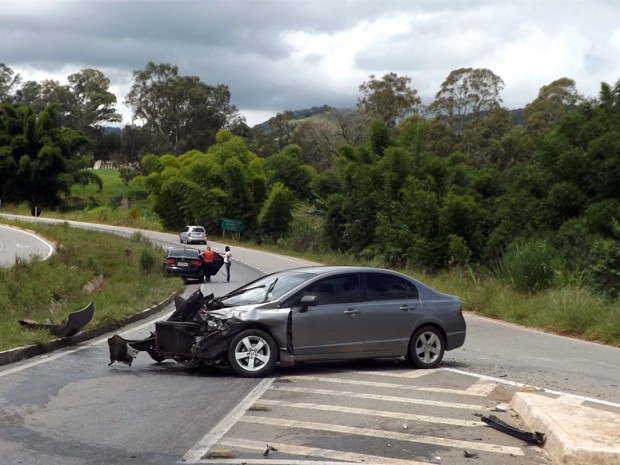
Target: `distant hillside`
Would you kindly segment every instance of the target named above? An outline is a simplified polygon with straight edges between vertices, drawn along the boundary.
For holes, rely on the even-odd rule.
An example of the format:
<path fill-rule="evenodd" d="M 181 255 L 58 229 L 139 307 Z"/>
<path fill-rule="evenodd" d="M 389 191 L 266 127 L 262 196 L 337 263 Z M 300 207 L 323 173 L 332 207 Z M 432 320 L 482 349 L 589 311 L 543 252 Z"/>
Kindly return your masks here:
<path fill-rule="evenodd" d="M 301 120 L 332 111 L 336 109 L 327 105 L 324 105 L 319 107 L 313 107 L 309 109 L 297 110 L 288 110 L 260 124 L 254 126 L 254 129 L 261 130 L 267 134 L 272 132 L 271 128 L 274 123 L 277 123 L 278 118 L 284 115 L 290 118 L 290 120 L 295 121 Z M 517 125 L 526 125 L 523 116 L 523 108 L 517 109 L 509 110 L 515 119 L 514 124 Z"/>
<path fill-rule="evenodd" d="M 324 105 L 319 107 L 313 107 L 309 109 L 297 110 L 287 110 L 279 114 L 260 124 L 254 126 L 252 129 L 261 130 L 265 133 L 269 133 L 272 132 L 271 128 L 277 121 L 283 115 L 293 121 L 302 120 L 314 116 L 329 112 L 334 110 L 334 108 L 327 105 Z"/>

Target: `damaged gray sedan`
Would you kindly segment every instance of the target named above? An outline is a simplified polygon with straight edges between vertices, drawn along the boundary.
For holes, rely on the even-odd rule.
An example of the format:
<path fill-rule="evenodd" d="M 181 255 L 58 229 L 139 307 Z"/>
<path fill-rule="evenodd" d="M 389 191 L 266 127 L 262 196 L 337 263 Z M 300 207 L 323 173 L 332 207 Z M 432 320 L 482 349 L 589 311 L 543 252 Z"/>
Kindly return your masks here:
<path fill-rule="evenodd" d="M 289 367 L 297 362 L 393 357 L 405 356 L 416 368 L 433 368 L 439 365 L 445 352 L 462 346 L 465 340 L 466 326 L 459 297 L 442 293 L 416 280 L 398 272 L 376 268 L 340 266 L 317 266 L 291 269 L 266 275 L 221 297 L 205 296 L 198 290 L 187 299 L 177 302 L 177 309 L 168 320 L 155 323 L 155 333 L 143 340 L 127 340 L 117 335 L 109 339 L 110 365 L 116 361 L 130 365 L 138 352 L 145 351 L 157 362 L 172 359 L 189 366 L 205 366 L 228 365 L 238 374 L 245 377 L 264 377 L 278 364 Z"/>

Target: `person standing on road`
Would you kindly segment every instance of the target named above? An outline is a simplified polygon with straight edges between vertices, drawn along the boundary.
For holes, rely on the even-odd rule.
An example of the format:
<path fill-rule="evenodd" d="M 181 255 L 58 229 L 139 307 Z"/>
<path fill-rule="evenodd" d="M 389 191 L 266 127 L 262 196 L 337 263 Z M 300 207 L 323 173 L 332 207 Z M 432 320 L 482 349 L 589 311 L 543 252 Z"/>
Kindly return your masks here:
<path fill-rule="evenodd" d="M 230 272 L 231 262 L 232 256 L 231 251 L 229 246 L 226 246 L 225 249 L 224 260 L 224 264 L 226 268 L 226 278 L 227 282 L 230 282 Z"/>
<path fill-rule="evenodd" d="M 211 274 L 211 267 L 213 260 L 214 253 L 211 249 L 211 247 L 207 247 L 202 253 L 203 261 L 203 273 L 205 282 L 210 282 Z"/>

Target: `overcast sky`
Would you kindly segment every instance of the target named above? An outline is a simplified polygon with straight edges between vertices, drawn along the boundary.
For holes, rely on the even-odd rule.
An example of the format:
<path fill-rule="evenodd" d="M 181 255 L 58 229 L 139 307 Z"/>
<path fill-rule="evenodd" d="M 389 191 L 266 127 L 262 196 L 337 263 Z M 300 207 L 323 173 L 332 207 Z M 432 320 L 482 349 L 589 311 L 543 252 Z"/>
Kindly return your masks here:
<path fill-rule="evenodd" d="M 424 104 L 430 104 L 449 72 L 462 67 L 488 68 L 504 80 L 505 88 L 501 95 L 507 109 L 519 108 L 532 101 L 542 86 L 564 76 L 575 80 L 579 93 L 596 98 L 602 81 L 614 85 L 620 78 L 620 0 L 159 0 L 74 0 L 1 0 L 0 5 L 0 61 L 28 80 L 55 79 L 66 85 L 66 76 L 86 68 L 100 69 L 110 80 L 126 125 L 131 114 L 121 105 L 131 86 L 133 70 L 143 70 L 148 62 L 176 64 L 181 75 L 199 76 L 207 85 L 227 84 L 232 94 L 231 100 L 252 127 L 281 112 L 326 105 L 338 108 L 354 108 L 360 95 L 357 87 L 372 75 L 379 77 L 391 72 L 410 77 Z"/>

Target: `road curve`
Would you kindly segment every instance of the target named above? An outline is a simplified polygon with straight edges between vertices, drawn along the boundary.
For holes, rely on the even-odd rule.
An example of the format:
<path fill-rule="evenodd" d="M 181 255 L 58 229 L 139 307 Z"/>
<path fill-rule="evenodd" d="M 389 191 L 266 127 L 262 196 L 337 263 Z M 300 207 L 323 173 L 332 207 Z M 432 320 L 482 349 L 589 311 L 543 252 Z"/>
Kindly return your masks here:
<path fill-rule="evenodd" d="M 5 225 L 0 225 L 0 267 L 9 267 L 15 265 L 17 260 L 31 260 L 34 256 L 44 260 L 50 257 L 54 251 L 54 247 L 52 243 L 29 231 L 18 228 Z"/>

